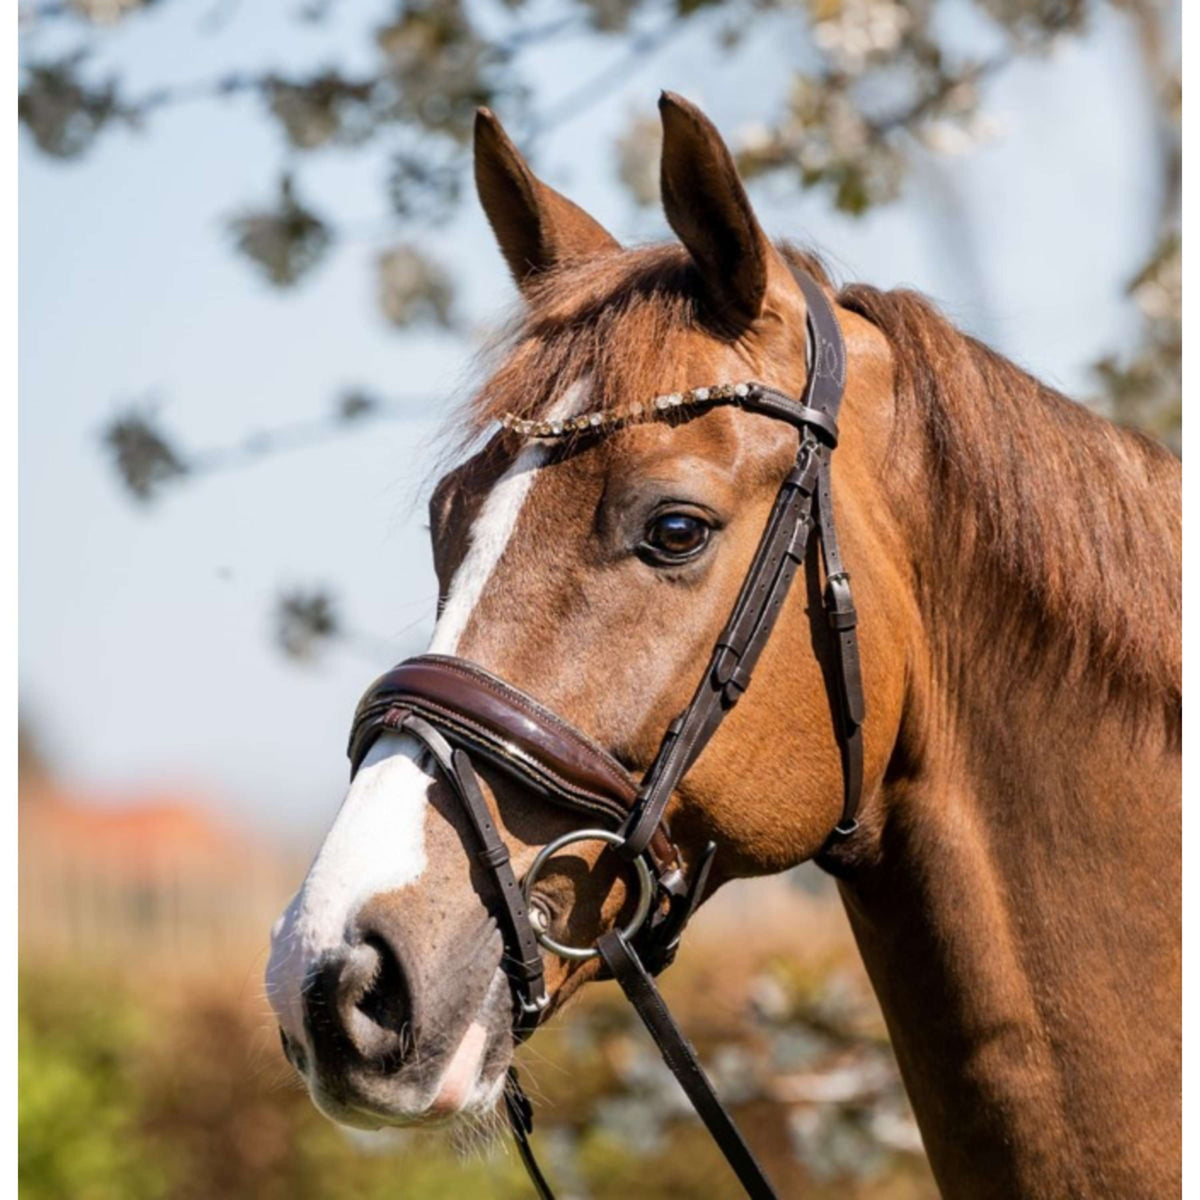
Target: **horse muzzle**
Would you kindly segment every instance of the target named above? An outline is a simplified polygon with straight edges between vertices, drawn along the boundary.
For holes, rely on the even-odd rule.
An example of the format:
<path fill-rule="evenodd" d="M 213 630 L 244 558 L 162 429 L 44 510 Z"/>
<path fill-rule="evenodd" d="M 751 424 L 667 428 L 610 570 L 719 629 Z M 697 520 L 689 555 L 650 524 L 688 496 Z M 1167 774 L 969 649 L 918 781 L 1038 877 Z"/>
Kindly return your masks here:
<path fill-rule="evenodd" d="M 326 953 L 309 973 L 300 993 L 301 1032 L 283 1035 L 285 1054 L 304 1078 L 319 1108 L 337 1122 L 366 1128 L 431 1122 L 494 1106 L 512 1055 L 510 989 L 499 963 L 502 951 L 499 932 L 489 919 L 462 923 L 443 940 L 455 944 L 454 955 L 413 956 L 398 931 L 403 925 L 402 913 L 391 911 L 386 895 L 366 905 L 356 919 L 352 938 L 339 950 Z"/>

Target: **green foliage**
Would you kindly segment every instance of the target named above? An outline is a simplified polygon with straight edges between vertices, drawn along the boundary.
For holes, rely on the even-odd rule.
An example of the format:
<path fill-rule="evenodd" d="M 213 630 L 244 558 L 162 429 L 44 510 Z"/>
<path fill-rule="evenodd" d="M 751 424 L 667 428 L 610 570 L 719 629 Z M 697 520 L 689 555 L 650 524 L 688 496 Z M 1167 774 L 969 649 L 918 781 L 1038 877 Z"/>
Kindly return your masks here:
<path fill-rule="evenodd" d="M 437 1137 L 403 1137 L 367 1151 L 317 1113 L 304 1093 L 265 1078 L 257 1022 L 230 1002 L 201 1001 L 174 1008 L 144 997 L 139 990 L 57 972 L 41 974 L 22 983 L 19 1026 L 19 1187 L 22 1200 L 393 1200 L 400 1195 L 445 1200 L 468 1195 L 486 1200 L 525 1200 L 522 1168 L 513 1158 L 465 1160 Z"/>
<path fill-rule="evenodd" d="M 22 986 L 19 1025 L 19 1191 L 24 1200 L 154 1200 L 171 1194 L 171 1163 L 138 1128 L 138 1102 L 133 1080 L 139 1056 L 145 1050 L 146 1029 L 140 1013 L 126 1000 L 71 979 L 48 986 L 43 982 Z"/>
<path fill-rule="evenodd" d="M 24 1200 L 389 1200 L 404 1196 L 430 1200 L 528 1200 L 529 1184 L 500 1123 L 460 1133 L 452 1140 L 431 1130 L 396 1130 L 386 1135 L 353 1135 L 322 1118 L 281 1058 L 273 1023 L 265 1012 L 241 998 L 131 977 L 123 984 L 44 968 L 26 975 L 20 994 L 20 1190 Z M 662 1064 L 615 995 L 602 993 L 558 1018 L 526 1054 L 525 1076 L 538 1100 L 536 1147 L 562 1192 L 598 1200 L 670 1200 L 681 1195 L 733 1200 L 742 1193 L 702 1128 L 685 1109 Z M 870 1200 L 934 1200 L 933 1186 L 919 1153 L 897 1153 L 872 1133 L 873 1098 L 860 1098 L 852 1107 L 821 1105 L 820 1131 L 792 1130 L 794 1110 L 756 1085 L 738 1087 L 729 1069 L 731 1046 L 754 1044 L 762 1020 L 730 1006 L 728 1016 L 710 1025 L 698 1045 L 784 1193 Z M 775 967 L 768 1040 L 818 1011 L 830 1033 L 810 1061 L 836 1062 L 842 1072 L 863 1048 L 872 1062 L 878 1050 L 849 1031 L 856 1019 L 845 1007 L 835 971 L 822 986 L 817 976 L 788 976 Z M 714 990 L 703 976 L 677 978 L 671 996 L 683 1011 L 708 1009 Z M 899 1091 L 893 1068 L 888 1068 L 884 1091 Z M 796 1077 L 794 1054 L 779 1079 Z"/>
<path fill-rule="evenodd" d="M 450 276 L 444 269 L 414 245 L 405 243 L 394 246 L 379 254 L 376 259 L 380 309 L 388 321 L 397 326 L 404 327 L 422 323 L 430 323 L 446 328 L 453 324 L 452 308 L 454 291 Z"/>
<path fill-rule="evenodd" d="M 353 144 L 369 136 L 374 126 L 371 104 L 374 88 L 371 82 L 359 83 L 345 80 L 334 71 L 326 71 L 307 81 L 294 82 L 271 76 L 263 82 L 270 109 L 282 126 L 291 145 L 298 150 L 312 150 L 333 142 Z"/>
<path fill-rule="evenodd" d="M 1143 319 L 1143 339 L 1141 347 L 1125 362 L 1110 354 L 1096 364 L 1096 371 L 1110 401 L 1115 419 L 1155 434 L 1180 453 L 1182 430 L 1182 240 L 1178 229 L 1168 225 L 1149 261 L 1128 287 Z"/>
<path fill-rule="evenodd" d="M 465 165 L 460 158 L 427 146 L 418 151 L 398 151 L 392 158 L 387 187 L 391 207 L 398 218 L 437 224 L 445 221 L 452 215 L 460 197 Z"/>

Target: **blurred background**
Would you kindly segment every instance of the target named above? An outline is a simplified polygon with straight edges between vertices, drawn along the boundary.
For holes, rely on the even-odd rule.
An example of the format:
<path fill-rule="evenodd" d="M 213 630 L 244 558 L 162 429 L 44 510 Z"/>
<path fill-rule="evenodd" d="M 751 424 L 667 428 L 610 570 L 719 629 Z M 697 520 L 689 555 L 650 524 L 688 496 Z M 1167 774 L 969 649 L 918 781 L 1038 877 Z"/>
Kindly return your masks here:
<path fill-rule="evenodd" d="M 820 250 L 839 279 L 920 288 L 962 326 L 1082 402 L 1180 447 L 1180 86 L 1178 4 L 1165 0 L 288 0 L 26 0 L 20 6 L 20 479 L 21 1191 L 30 1198 L 527 1196 L 518 1161 L 486 1133 L 352 1135 L 324 1121 L 289 1075 L 261 991 L 268 927 L 302 876 L 345 787 L 344 737 L 355 700 L 373 675 L 427 643 L 436 601 L 423 512 L 454 403 L 471 389 L 476 352 L 511 310 L 515 295 L 471 188 L 469 135 L 475 105 L 491 105 L 541 173 L 628 242 L 667 235 L 657 201 L 658 89 L 671 87 L 703 105 L 734 147 L 766 229 Z M 789 876 L 731 887 L 707 907 L 664 988 L 783 1191 L 815 1196 L 912 1198 L 936 1195 L 836 893 L 813 868 Z M 538 1144 L 564 1196 L 735 1196 L 729 1177 L 613 985 L 599 985 L 523 1052 L 538 1108 Z"/>

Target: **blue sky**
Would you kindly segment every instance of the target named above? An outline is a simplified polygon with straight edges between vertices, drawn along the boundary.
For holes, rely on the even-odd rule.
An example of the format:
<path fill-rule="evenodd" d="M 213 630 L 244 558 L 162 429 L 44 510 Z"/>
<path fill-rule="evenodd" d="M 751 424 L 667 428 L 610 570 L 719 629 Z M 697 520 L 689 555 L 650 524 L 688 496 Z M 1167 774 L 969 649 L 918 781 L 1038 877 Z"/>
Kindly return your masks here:
<path fill-rule="evenodd" d="M 156 115 L 142 131 L 115 130 L 78 163 L 50 162 L 22 136 L 19 193 L 20 693 L 23 707 L 63 775 L 96 790 L 184 786 L 243 824 L 306 838 L 332 817 L 345 783 L 344 733 L 357 695 L 374 674 L 425 644 L 435 607 L 423 512 L 437 436 L 450 401 L 469 382 L 472 342 L 445 334 L 396 334 L 377 315 L 371 262 L 389 242 L 384 202 L 385 146 L 357 154 L 333 149 L 295 161 L 302 197 L 356 230 L 297 290 L 268 289 L 228 247 L 224 218 L 249 203 L 269 199 L 289 152 L 256 99 L 191 103 Z M 900 202 L 858 220 L 833 213 L 823 193 L 799 195 L 780 179 L 751 189 L 767 230 L 821 247 L 842 279 L 914 286 L 932 295 L 955 320 L 1070 395 L 1090 393 L 1089 363 L 1136 341 L 1138 316 L 1122 289 L 1154 243 L 1159 183 L 1150 106 L 1135 45 L 1121 16 L 1106 10 L 1089 35 L 1044 60 L 1016 62 L 987 86 L 986 106 L 1001 128 L 995 142 L 957 159 L 921 159 Z M 651 112 L 660 87 L 697 99 L 729 136 L 777 111 L 791 70 L 807 53 L 801 26 L 782 16 L 765 21 L 727 58 L 703 23 L 640 65 L 610 97 L 549 134 L 537 145 L 537 169 L 628 241 L 665 236 L 661 215 L 637 211 L 613 180 L 613 141 L 631 111 Z M 218 34 L 202 32 L 204 5 L 165 4 L 95 38 L 96 62 L 114 67 L 132 90 L 209 78 L 235 67 L 366 66 L 376 3 L 337 7 L 338 19 L 314 28 L 291 20 L 294 3 L 236 4 Z M 376 424 L 327 445 L 179 486 L 146 511 L 127 500 L 99 449 L 99 428 L 128 398 L 157 397 L 163 422 L 188 447 L 224 444 L 252 430 L 323 415 L 342 388 L 360 383 L 389 396 L 430 397 L 411 421 Z M 330 583 L 343 595 L 346 621 L 380 639 L 380 657 L 335 651 L 310 668 L 288 664 L 270 643 L 270 609 L 280 585 Z M 460 308 L 477 331 L 496 323 L 515 297 L 481 212 L 469 196 L 459 215 L 425 242 L 461 279 Z M 624 50 L 618 41 L 585 36 L 522 60 L 537 97 L 551 104 Z M 48 52 L 70 40 L 50 26 L 26 36 L 25 51 Z M 949 4 L 946 21 L 963 38 L 975 31 L 966 9 Z M 952 212 L 966 213 L 965 236 L 950 236 Z M 541 19 L 562 10 L 557 1 L 536 6 Z"/>

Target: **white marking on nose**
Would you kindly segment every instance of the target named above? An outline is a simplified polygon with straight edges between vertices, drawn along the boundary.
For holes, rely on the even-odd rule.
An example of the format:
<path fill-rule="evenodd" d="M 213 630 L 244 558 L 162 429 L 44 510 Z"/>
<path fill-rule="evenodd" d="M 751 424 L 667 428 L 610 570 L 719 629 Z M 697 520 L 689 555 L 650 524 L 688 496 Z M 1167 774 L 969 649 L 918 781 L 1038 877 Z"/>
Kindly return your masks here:
<path fill-rule="evenodd" d="M 547 455 L 547 447 L 533 441 L 523 448 L 507 471 L 501 476 L 484 502 L 471 528 L 468 551 L 454 575 L 445 605 L 435 628 L 429 648 L 430 653 L 453 655 L 470 618 L 515 529 L 523 506 L 535 478 Z M 560 419 L 581 412 L 591 391 L 590 379 L 586 377 L 574 382 L 548 410 L 544 419 Z"/>
<path fill-rule="evenodd" d="M 424 821 L 428 789 L 433 780 L 420 767 L 421 747 L 410 735 L 387 732 L 379 736 L 358 771 L 339 812 L 305 881 L 301 915 L 302 934 L 315 949 L 331 948 L 342 943 L 347 919 L 371 896 L 416 882 L 425 868 Z"/>
<path fill-rule="evenodd" d="M 385 732 L 377 739 L 361 766 L 299 892 L 272 932 L 272 949 L 266 977 L 267 992 L 287 1033 L 299 1039 L 302 1031 L 301 994 L 307 973 L 322 955 L 344 946 L 353 917 L 372 896 L 415 883 L 426 867 L 424 824 L 431 778 L 418 765 L 422 753 L 419 744 L 409 735 Z"/>

